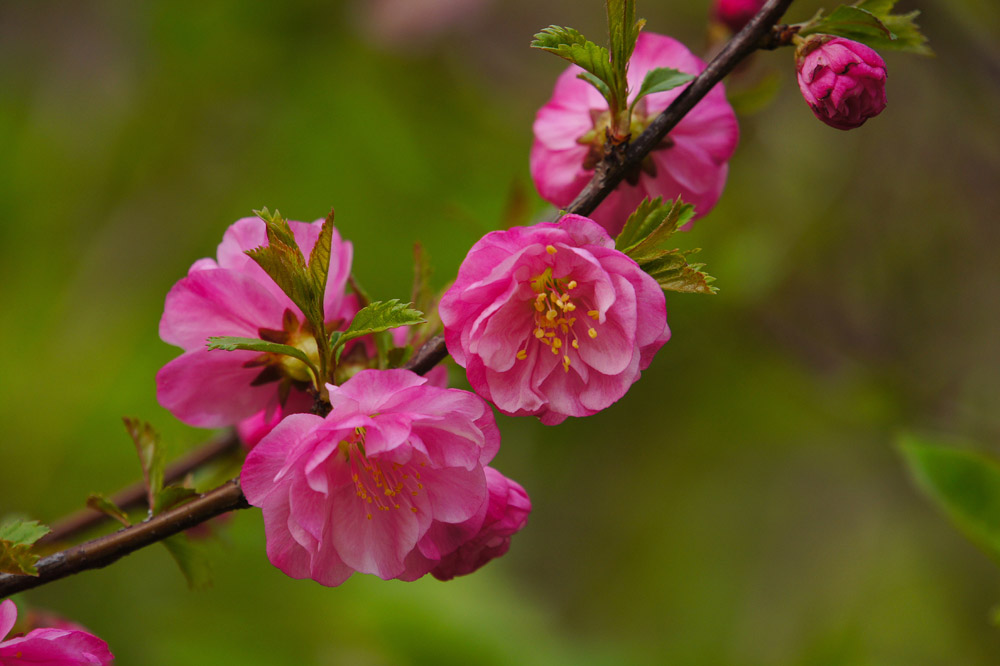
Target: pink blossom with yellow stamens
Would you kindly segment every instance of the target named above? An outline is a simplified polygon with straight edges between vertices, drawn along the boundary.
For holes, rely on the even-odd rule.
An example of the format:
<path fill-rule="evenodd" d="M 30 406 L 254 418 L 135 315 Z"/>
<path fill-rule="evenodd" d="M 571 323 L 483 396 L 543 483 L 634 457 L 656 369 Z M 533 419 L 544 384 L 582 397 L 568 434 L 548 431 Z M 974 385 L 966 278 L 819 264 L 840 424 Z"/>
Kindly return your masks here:
<path fill-rule="evenodd" d="M 656 351 L 669 339 L 664 295 L 658 284 L 631 259 L 614 248 L 614 242 L 602 226 L 583 216 L 569 215 L 556 222 L 489 233 L 473 246 L 460 268 L 456 282 L 442 298 L 439 308 L 448 349 L 458 364 L 466 368 L 471 387 L 505 413 L 513 415 L 537 415 L 545 424 L 557 424 L 569 416 L 587 416 L 602 410 L 621 398 L 652 360 Z"/>

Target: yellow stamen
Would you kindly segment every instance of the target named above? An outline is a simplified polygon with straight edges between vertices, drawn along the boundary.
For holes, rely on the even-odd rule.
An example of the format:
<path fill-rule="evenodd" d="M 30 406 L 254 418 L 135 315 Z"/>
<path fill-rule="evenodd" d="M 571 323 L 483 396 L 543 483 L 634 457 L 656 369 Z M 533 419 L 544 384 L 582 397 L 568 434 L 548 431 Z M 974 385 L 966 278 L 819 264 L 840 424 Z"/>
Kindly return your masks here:
<path fill-rule="evenodd" d="M 587 314 L 592 318 L 598 321 L 600 314 L 598 310 L 589 310 Z"/>
<path fill-rule="evenodd" d="M 572 339 L 571 346 L 575 349 L 579 349 L 579 347 L 578 340 L 574 339 L 573 341 Z"/>
<path fill-rule="evenodd" d="M 562 344 L 562 342 L 560 339 L 556 338 L 557 339 L 553 339 L 552 344 L 553 348 L 557 349 L 561 348 Z"/>
<path fill-rule="evenodd" d="M 535 330 L 535 337 L 540 339 L 541 338 L 545 335 L 545 330 L 540 327 Z"/>
<path fill-rule="evenodd" d="M 551 255 L 556 253 L 557 249 L 553 246 L 549 244 L 546 248 L 547 253 Z"/>
<path fill-rule="evenodd" d="M 593 339 L 597 337 L 597 333 L 596 329 L 590 328 L 588 330 L 588 335 Z"/>
<path fill-rule="evenodd" d="M 568 289 L 574 289 L 577 287 L 577 283 L 575 280 L 571 280 L 567 285 Z"/>
<path fill-rule="evenodd" d="M 558 313 L 554 310 L 549 309 L 546 314 L 546 318 L 551 321 L 555 319 L 558 315 Z"/>
<path fill-rule="evenodd" d="M 516 353 L 516 358 L 520 360 L 524 360 L 527 358 L 527 354 L 526 350 L 521 350 Z"/>

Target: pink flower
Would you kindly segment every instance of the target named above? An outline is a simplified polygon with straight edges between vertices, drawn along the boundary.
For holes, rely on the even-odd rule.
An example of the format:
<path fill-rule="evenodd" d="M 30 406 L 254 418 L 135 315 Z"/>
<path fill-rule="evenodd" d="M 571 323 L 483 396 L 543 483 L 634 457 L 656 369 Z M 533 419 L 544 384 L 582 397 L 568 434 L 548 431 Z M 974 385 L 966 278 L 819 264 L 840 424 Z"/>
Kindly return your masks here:
<path fill-rule="evenodd" d="M 879 114 L 886 106 L 885 84 L 887 73 L 884 61 L 874 50 L 863 44 L 840 37 L 819 35 L 808 38 L 796 51 L 796 63 L 798 83 L 803 96 L 818 119 L 834 128 L 846 130 L 861 126 L 866 120 Z"/>
<path fill-rule="evenodd" d="M 715 0 L 712 9 L 713 18 L 725 25 L 734 33 L 739 31 L 748 23 L 764 4 L 766 0 Z"/>
<path fill-rule="evenodd" d="M 458 364 L 465 367 L 473 389 L 510 415 L 538 415 L 544 424 L 558 424 L 568 416 L 587 416 L 602 410 L 621 398 L 651 361 L 656 351 L 669 339 L 664 295 L 659 285 L 632 260 L 617 250 L 607 232 L 591 219 L 569 214 L 557 222 L 488 233 L 473 246 L 460 268 L 458 277 L 439 305 L 448 350 Z"/>
<path fill-rule="evenodd" d="M 723 87 L 720 83 L 672 130 L 662 144 L 652 151 L 638 170 L 626 176 L 626 180 L 592 213 L 592 217 L 614 235 L 620 231 L 629 215 L 645 197 L 680 198 L 694 205 L 699 217 L 708 213 L 720 197 L 728 172 L 727 162 L 735 150 L 738 138 L 738 127 L 734 112 L 726 99 Z M 557 79 L 552 99 L 537 113 L 534 125 L 535 140 L 531 152 L 531 171 L 536 187 L 543 198 L 560 207 L 566 207 L 589 181 L 602 155 L 608 116 L 607 102 L 594 87 L 576 77 L 582 70 L 574 64 Z M 651 33 L 641 33 L 630 64 L 628 82 L 631 92 L 637 91 L 646 73 L 656 67 L 667 67 L 693 74 L 701 72 L 706 66 L 681 43 L 669 37 Z M 637 105 L 632 117 L 633 137 L 643 129 L 681 93 L 683 87 L 646 96 Z"/>
<path fill-rule="evenodd" d="M 35 664 L 39 666 L 103 666 L 112 663 L 114 658 L 104 641 L 83 630 L 47 628 L 35 629 L 23 636 L 2 640 L 9 634 L 17 619 L 17 610 L 13 600 L 0 601 L 0 666 L 12 666 L 20 664 Z"/>
<path fill-rule="evenodd" d="M 231 425 L 265 411 L 261 418 L 268 421 L 293 391 L 304 392 L 310 378 L 305 364 L 291 357 L 246 351 L 208 351 L 205 340 L 213 335 L 262 338 L 299 347 L 314 359 L 316 355 L 315 343 L 301 312 L 261 268 L 244 251 L 267 244 L 264 221 L 246 217 L 233 224 L 224 235 L 215 260 L 208 258 L 198 260 L 168 294 L 159 330 L 162 340 L 180 347 L 186 352 L 163 367 L 157 375 L 157 395 L 159 402 L 181 420 L 194 426 L 213 427 Z M 325 299 L 326 322 L 330 331 L 346 325 L 358 309 L 355 297 L 345 295 L 345 285 L 350 271 L 352 248 L 334 229 Z M 319 235 L 322 220 L 310 224 L 291 221 L 290 225 L 304 254 L 308 256 Z M 305 399 L 301 396 L 290 401 L 298 410 Z"/>
<path fill-rule="evenodd" d="M 464 543 L 451 553 L 443 557 L 431 572 L 438 580 L 449 580 L 457 576 L 472 573 L 494 558 L 504 555 L 509 548 L 511 536 L 523 528 L 531 510 L 531 502 L 523 488 L 517 483 L 508 479 L 491 467 L 485 468 L 489 492 L 489 501 L 486 515 L 476 535 Z"/>
<path fill-rule="evenodd" d="M 333 410 L 324 418 L 310 414 L 289 415 L 248 454 L 240 477 L 248 502 L 263 509 L 268 555 L 271 562 L 292 578 L 311 578 L 327 586 L 339 585 L 356 571 L 385 578 L 415 579 L 427 573 L 443 557 L 476 535 L 488 508 L 487 479 L 483 469 L 499 449 L 499 433 L 491 411 L 483 400 L 468 392 L 431 386 L 426 379 L 406 370 L 363 370 L 340 386 L 328 386 Z M 479 523 L 468 524 L 478 514 Z"/>

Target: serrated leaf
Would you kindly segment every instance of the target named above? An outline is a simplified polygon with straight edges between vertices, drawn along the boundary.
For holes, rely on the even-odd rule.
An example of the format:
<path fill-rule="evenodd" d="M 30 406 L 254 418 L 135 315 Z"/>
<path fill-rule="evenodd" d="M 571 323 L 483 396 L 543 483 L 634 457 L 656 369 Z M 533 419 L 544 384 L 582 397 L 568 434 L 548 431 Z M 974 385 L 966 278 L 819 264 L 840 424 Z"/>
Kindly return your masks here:
<path fill-rule="evenodd" d="M 620 249 L 616 240 L 616 248 L 641 264 L 643 260 L 654 259 L 666 250 L 663 245 L 678 229 L 689 221 L 694 215 L 694 205 L 684 203 L 679 199 L 662 204 L 659 198 L 647 204 L 644 200 L 626 223 L 626 227 L 632 226 L 626 235 L 625 227 L 619 237 L 625 236 Z"/>
<path fill-rule="evenodd" d="M 0 573 L 37 576 L 38 572 L 35 565 L 40 556 L 32 552 L 32 545 L 39 539 L 50 531 L 48 527 L 40 524 L 36 521 L 18 521 L 6 523 L 0 527 Z"/>
<path fill-rule="evenodd" d="M 325 294 L 331 256 L 332 235 L 334 228 L 334 213 L 332 209 L 325 219 L 316 242 L 310 254 L 308 265 L 308 269 L 314 283 L 314 288 L 318 294 Z"/>
<path fill-rule="evenodd" d="M 131 525 L 128 515 L 109 498 L 101 494 L 95 493 L 89 495 L 86 501 L 86 506 L 103 514 L 119 522 L 126 527 Z"/>
<path fill-rule="evenodd" d="M 715 278 L 700 270 L 705 264 L 689 264 L 687 257 L 699 250 L 682 251 L 678 249 L 663 253 L 654 259 L 639 263 L 640 267 L 654 278 L 663 290 L 685 293 L 715 294 L 718 290 L 712 284 Z"/>
<path fill-rule="evenodd" d="M 212 586 L 212 575 L 211 564 L 206 553 L 199 545 L 195 544 L 184 534 L 176 534 L 162 541 L 162 542 L 178 565 L 187 582 L 190 589 L 204 589 Z"/>
<path fill-rule="evenodd" d="M 198 496 L 198 493 L 192 488 L 173 485 L 163 488 L 156 496 L 153 511 L 154 515 L 170 509 Z"/>
<path fill-rule="evenodd" d="M 392 328 L 417 324 L 425 322 L 423 312 L 409 308 L 412 303 L 401 303 L 398 298 L 387 301 L 377 301 L 371 303 L 357 313 L 348 328 L 335 344 L 340 348 L 350 340 L 367 335 L 386 331 Z"/>
<path fill-rule="evenodd" d="M 429 311 L 433 306 L 433 291 L 431 287 L 432 268 L 428 254 L 421 243 L 417 242 L 413 247 L 413 256 L 414 264 L 413 283 L 411 291 L 411 300 L 415 308 L 423 312 Z"/>
<path fill-rule="evenodd" d="M 35 521 L 14 520 L 6 523 L 0 526 L 0 539 L 11 543 L 29 545 L 33 544 L 39 539 L 49 533 L 51 530 L 48 526 Z"/>
<path fill-rule="evenodd" d="M 135 445 L 143 473 L 144 482 L 147 488 L 147 503 L 151 510 L 153 508 L 155 496 L 163 486 L 163 479 L 166 460 L 165 450 L 161 443 L 159 435 L 150 424 L 134 418 L 124 417 L 123 421 L 127 430 Z"/>
<path fill-rule="evenodd" d="M 616 90 L 616 79 L 608 50 L 588 40 L 580 33 L 574 29 L 552 25 L 536 34 L 531 46 L 554 54 L 575 64 L 593 75 L 611 90 Z"/>
<path fill-rule="evenodd" d="M 623 77 L 634 49 L 639 32 L 645 22 L 636 19 L 635 0 L 606 0 L 606 5 L 610 43 L 610 51 L 612 62 Z"/>
<path fill-rule="evenodd" d="M 208 350 L 234 351 L 241 350 L 280 354 L 290 356 L 302 362 L 312 371 L 314 375 L 318 377 L 318 371 L 312 361 L 306 353 L 297 347 L 263 340 L 255 338 L 247 338 L 231 336 L 214 336 L 207 339 L 206 343 Z"/>
<path fill-rule="evenodd" d="M 918 487 L 945 512 L 958 529 L 1000 563 L 1000 461 L 974 451 L 942 445 L 908 435 L 900 438 L 898 445 Z"/>
<path fill-rule="evenodd" d="M 265 222 L 268 244 L 244 252 L 255 261 L 295 304 L 305 316 L 308 322 L 317 330 L 321 328 L 324 320 L 323 301 L 323 291 L 319 288 L 314 275 L 308 268 L 304 255 L 296 242 L 290 224 L 276 211 L 271 215 L 266 208 L 256 213 Z M 316 270 L 320 271 L 319 265 L 317 261 Z M 328 232 L 332 234 L 332 225 Z"/>
<path fill-rule="evenodd" d="M 631 104 L 634 107 L 636 103 L 646 95 L 667 91 L 687 83 L 694 79 L 694 75 L 688 74 L 675 69 L 661 67 L 650 70 L 644 78 L 642 83 Z"/>
<path fill-rule="evenodd" d="M 813 34 L 827 34 L 840 36 L 863 43 L 876 50 L 895 50 L 927 55 L 933 54 L 931 50 L 926 44 L 926 38 L 920 31 L 914 20 L 919 14 L 919 10 L 901 15 L 894 15 L 889 13 L 895 3 L 884 0 L 871 0 L 851 6 L 842 5 L 825 17 L 821 13 L 805 24 L 798 34 L 803 37 Z"/>

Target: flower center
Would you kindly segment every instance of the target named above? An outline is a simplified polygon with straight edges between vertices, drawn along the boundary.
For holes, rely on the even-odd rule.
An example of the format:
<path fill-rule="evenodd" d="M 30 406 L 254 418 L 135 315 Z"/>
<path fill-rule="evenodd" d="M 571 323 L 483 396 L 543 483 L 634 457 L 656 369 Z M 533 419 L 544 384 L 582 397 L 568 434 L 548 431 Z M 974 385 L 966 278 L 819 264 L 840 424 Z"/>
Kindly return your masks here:
<path fill-rule="evenodd" d="M 373 519 L 373 511 L 389 511 L 401 509 L 405 506 L 413 513 L 418 513 L 417 507 L 412 505 L 412 497 L 416 497 L 423 488 L 420 473 L 409 464 L 403 465 L 393 462 L 387 463 L 368 457 L 364 447 L 366 431 L 364 427 L 355 428 L 354 434 L 339 443 L 339 449 L 350 469 L 357 496 L 367 505 L 367 520 Z M 422 461 L 419 466 L 426 466 Z"/>
<path fill-rule="evenodd" d="M 593 170 L 604 159 L 608 133 L 611 126 L 611 115 L 607 109 L 591 109 L 590 113 L 593 125 L 592 129 L 577 139 L 577 143 L 588 147 L 588 151 L 583 160 L 582 166 L 586 170 Z M 647 112 L 646 99 L 641 99 L 634 107 L 630 121 L 630 138 L 638 137 L 649 125 L 656 116 Z M 634 186 L 638 183 L 640 173 L 644 172 L 654 178 L 657 174 L 657 168 L 650 155 L 647 155 L 638 166 L 631 168 L 625 175 L 625 181 Z M 672 139 L 668 136 L 652 150 L 668 149 L 674 145 Z"/>
<path fill-rule="evenodd" d="M 552 354 L 562 356 L 563 371 L 568 372 L 571 364 L 570 349 L 580 350 L 581 340 L 577 330 L 586 326 L 586 338 L 593 339 L 597 337 L 598 331 L 587 323 L 577 326 L 578 318 L 575 313 L 578 308 L 577 304 L 584 305 L 579 295 L 575 297 L 570 293 L 578 287 L 577 282 L 569 277 L 554 279 L 551 268 L 546 268 L 544 272 L 531 280 L 532 289 L 537 293 L 533 302 L 535 327 L 532 336 L 538 343 L 546 346 Z M 527 347 L 532 338 L 528 338 L 515 357 L 521 361 L 527 358 Z M 590 308 L 586 314 L 597 322 L 600 317 L 599 311 Z M 548 245 L 545 250 L 551 255 L 558 251 L 554 246 Z"/>
<path fill-rule="evenodd" d="M 250 385 L 256 386 L 278 381 L 281 382 L 280 389 L 283 404 L 291 385 L 296 383 L 301 389 L 312 384 L 312 375 L 306 364 L 300 360 L 283 354 L 265 353 L 245 363 L 244 368 L 261 367 L 261 371 Z M 285 310 L 281 329 L 260 328 L 257 333 L 262 340 L 293 346 L 304 352 L 314 365 L 319 365 L 317 344 L 311 328 L 306 322 L 300 322 L 295 314 L 290 310 Z"/>

